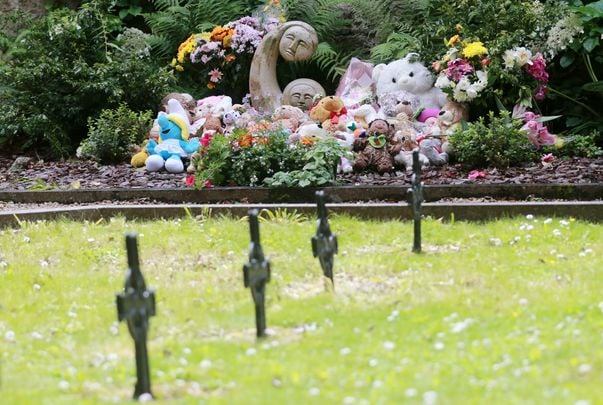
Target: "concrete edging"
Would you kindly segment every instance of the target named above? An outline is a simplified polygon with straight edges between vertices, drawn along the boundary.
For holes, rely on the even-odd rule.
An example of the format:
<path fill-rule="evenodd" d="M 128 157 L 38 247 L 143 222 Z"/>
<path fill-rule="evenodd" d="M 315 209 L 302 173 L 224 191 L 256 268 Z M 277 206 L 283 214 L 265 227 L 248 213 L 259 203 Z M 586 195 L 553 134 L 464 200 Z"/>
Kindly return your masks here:
<path fill-rule="evenodd" d="M 14 227 L 25 221 L 50 220 L 61 219 L 97 221 L 117 216 L 122 216 L 129 220 L 146 220 L 184 218 L 188 216 L 211 215 L 229 215 L 235 217 L 245 216 L 251 208 L 274 210 L 281 209 L 311 216 L 315 215 L 317 207 L 313 204 L 157 204 L 155 205 L 98 205 L 61 208 L 17 210 L 10 212 L 0 213 L 0 227 Z M 454 220 L 478 221 L 529 215 L 573 218 L 598 222 L 603 221 L 603 201 L 596 202 L 531 202 L 513 203 L 509 202 L 489 203 L 458 203 L 454 204 L 434 203 L 424 203 L 422 209 L 423 215 L 449 220 L 454 216 Z M 327 204 L 330 213 L 350 215 L 364 219 L 400 219 L 407 220 L 412 219 L 412 209 L 405 203 L 353 204 Z"/>
<path fill-rule="evenodd" d="M 45 202 L 70 203 L 92 203 L 102 201 L 123 201 L 145 199 L 169 203 L 185 203 L 208 204 L 222 202 L 267 203 L 310 203 L 315 201 L 314 194 L 317 189 L 324 190 L 330 202 L 339 203 L 354 201 L 405 201 L 409 184 L 390 186 L 339 186 L 319 188 L 275 188 L 253 187 L 219 187 L 201 190 L 185 189 L 101 189 L 21 191 L 0 191 L 0 201 L 11 201 L 15 203 L 41 203 Z M 431 202 L 447 198 L 478 198 L 489 197 L 495 199 L 525 200 L 531 198 L 573 200 L 592 200 L 603 199 L 603 182 L 593 184 L 469 184 L 447 185 L 424 185 L 424 201 Z"/>

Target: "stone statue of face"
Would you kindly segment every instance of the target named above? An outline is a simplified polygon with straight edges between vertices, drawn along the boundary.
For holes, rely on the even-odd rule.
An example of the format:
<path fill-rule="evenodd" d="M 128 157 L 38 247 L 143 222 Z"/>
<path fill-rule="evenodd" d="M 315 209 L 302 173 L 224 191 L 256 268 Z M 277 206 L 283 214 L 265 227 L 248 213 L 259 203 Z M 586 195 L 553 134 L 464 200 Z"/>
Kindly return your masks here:
<path fill-rule="evenodd" d="M 287 85 L 283 93 L 283 104 L 297 107 L 305 111 L 311 107 L 314 97 L 318 94 L 325 96 L 325 91 L 319 83 L 310 79 L 296 79 Z"/>
<path fill-rule="evenodd" d="M 279 50 L 282 57 L 288 61 L 302 61 L 308 59 L 313 53 L 316 47 L 316 43 L 311 34 L 305 28 L 298 26 L 292 26 L 284 32 L 279 44 Z"/>

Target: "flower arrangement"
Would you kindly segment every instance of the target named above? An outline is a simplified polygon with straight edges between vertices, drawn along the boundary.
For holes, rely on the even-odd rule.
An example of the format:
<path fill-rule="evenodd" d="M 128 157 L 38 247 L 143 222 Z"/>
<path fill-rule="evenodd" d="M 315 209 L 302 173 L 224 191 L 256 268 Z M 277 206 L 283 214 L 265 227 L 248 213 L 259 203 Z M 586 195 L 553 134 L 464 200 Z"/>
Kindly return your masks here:
<path fill-rule="evenodd" d="M 519 99 L 518 101 L 521 106 L 531 106 L 531 98 L 538 100 L 542 100 L 545 98 L 549 76 L 546 67 L 546 61 L 544 57 L 541 53 L 532 54 L 530 50 L 524 47 L 517 47 L 505 51 L 503 55 L 504 66 L 504 70 L 508 72 L 513 72 L 517 75 L 523 75 L 527 79 L 528 83 L 521 83 L 519 90 Z"/>
<path fill-rule="evenodd" d="M 488 83 L 487 67 L 490 61 L 488 57 L 488 50 L 481 41 L 467 42 L 463 41 L 460 35 L 456 34 L 448 40 L 447 45 L 449 48 L 442 60 L 434 62 L 432 66 L 439 75 L 436 81 L 435 86 L 441 89 L 447 94 L 449 98 L 457 102 L 469 102 L 475 99 L 486 87 Z"/>
<path fill-rule="evenodd" d="M 190 69 L 201 74 L 201 79 L 209 90 L 220 88 L 225 93 L 232 94 L 233 90 L 240 89 L 242 84 L 248 77 L 249 66 L 253 55 L 265 34 L 275 29 L 280 23 L 280 19 L 269 17 L 261 19 L 257 17 L 246 16 L 222 26 L 220 25 L 214 27 L 211 32 L 206 32 L 193 34 L 179 46 L 178 53 L 172 61 L 172 66 L 176 71 L 181 72 Z"/>

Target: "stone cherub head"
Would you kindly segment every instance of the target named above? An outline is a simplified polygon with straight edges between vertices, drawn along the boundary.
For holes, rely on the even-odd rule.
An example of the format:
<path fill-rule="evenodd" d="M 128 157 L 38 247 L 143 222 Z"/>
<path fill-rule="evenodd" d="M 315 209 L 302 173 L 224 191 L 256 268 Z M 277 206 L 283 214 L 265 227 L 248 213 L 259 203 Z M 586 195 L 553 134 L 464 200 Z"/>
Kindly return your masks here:
<path fill-rule="evenodd" d="M 283 97 L 282 104 L 297 107 L 305 111 L 310 108 L 317 95 L 324 97 L 326 93 L 323 87 L 317 82 L 311 79 L 303 78 L 294 80 L 287 85 L 283 91 Z"/>
<path fill-rule="evenodd" d="M 302 22 L 296 22 L 285 29 L 279 42 L 279 51 L 281 56 L 288 61 L 300 61 L 307 60 L 314 52 L 318 44 L 318 38 L 315 30 L 310 26 Z"/>

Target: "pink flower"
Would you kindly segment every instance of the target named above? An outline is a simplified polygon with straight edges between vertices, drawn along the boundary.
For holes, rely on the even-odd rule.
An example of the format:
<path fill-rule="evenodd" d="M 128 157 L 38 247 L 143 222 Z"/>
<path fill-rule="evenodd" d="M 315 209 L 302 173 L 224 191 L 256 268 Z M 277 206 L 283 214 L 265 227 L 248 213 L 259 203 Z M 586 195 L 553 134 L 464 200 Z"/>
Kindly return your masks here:
<path fill-rule="evenodd" d="M 200 142 L 202 146 L 207 147 L 211 141 L 212 135 L 211 133 L 204 133 L 200 139 Z"/>
<path fill-rule="evenodd" d="M 210 81 L 214 83 L 218 83 L 221 80 L 222 76 L 222 72 L 217 68 L 216 68 L 212 70 L 207 74 L 210 76 Z"/>
<path fill-rule="evenodd" d="M 479 178 L 486 178 L 487 176 L 488 175 L 484 172 L 477 170 L 472 170 L 468 175 L 468 179 L 471 180 L 475 180 Z"/>
<path fill-rule="evenodd" d="M 209 179 L 206 179 L 204 183 L 204 187 L 208 188 L 212 188 L 213 186 L 213 185 Z"/>
<path fill-rule="evenodd" d="M 541 53 L 537 53 L 535 57 L 531 59 L 531 64 L 526 64 L 526 71 L 533 77 L 537 80 L 545 84 L 548 82 L 549 75 L 546 70 L 546 61 Z"/>
<path fill-rule="evenodd" d="M 546 154 L 541 157 L 541 161 L 543 164 L 548 163 L 550 163 L 556 159 L 554 155 L 551 153 L 547 153 L 549 154 Z"/>
<path fill-rule="evenodd" d="M 447 67 L 445 73 L 448 79 L 458 82 L 461 78 L 467 74 L 472 73 L 474 70 L 473 66 L 463 59 L 458 58 L 448 62 Z"/>
<path fill-rule="evenodd" d="M 542 84 L 535 89 L 534 94 L 534 98 L 537 100 L 544 100 L 545 97 L 547 92 L 547 86 Z"/>
<path fill-rule="evenodd" d="M 195 183 L 195 179 L 194 175 L 189 175 L 186 179 L 185 181 L 185 185 L 188 187 L 192 187 Z"/>

